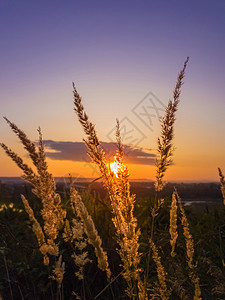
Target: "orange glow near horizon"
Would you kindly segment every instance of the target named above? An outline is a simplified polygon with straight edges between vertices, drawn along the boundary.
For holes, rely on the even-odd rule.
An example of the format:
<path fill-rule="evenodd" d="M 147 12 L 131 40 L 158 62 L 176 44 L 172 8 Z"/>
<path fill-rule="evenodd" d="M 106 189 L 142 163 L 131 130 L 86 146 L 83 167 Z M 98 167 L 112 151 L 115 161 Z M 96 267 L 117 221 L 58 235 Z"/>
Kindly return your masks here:
<path fill-rule="evenodd" d="M 189 164 L 184 160 L 179 157 L 174 158 L 175 165 L 169 166 L 167 172 L 166 170 L 165 179 L 167 181 L 219 181 L 217 167 L 216 162 L 211 162 L 207 164 L 203 163 L 196 158 L 195 163 Z M 53 175 L 55 177 L 67 177 L 69 173 L 74 177 L 78 178 L 92 178 L 94 179 L 100 177 L 100 174 L 96 165 L 92 163 L 88 162 L 77 162 L 66 160 L 54 160 L 47 158 L 47 161 L 49 166 L 49 170 Z M 155 180 L 155 165 L 127 164 L 130 175 L 130 179 L 135 180 L 135 179 L 148 180 Z M 0 171 L 0 177 L 18 177 L 22 176 L 22 172 L 16 165 L 13 161 L 3 153 L 2 157 L 2 161 Z M 111 170 L 115 173 L 118 167 L 116 162 L 112 162 L 109 164 Z M 32 166 L 30 159 L 26 158 L 25 157 L 24 162 L 31 166 Z M 224 169 L 223 164 L 220 168 Z M 32 169 L 35 171 L 35 168 Z"/>

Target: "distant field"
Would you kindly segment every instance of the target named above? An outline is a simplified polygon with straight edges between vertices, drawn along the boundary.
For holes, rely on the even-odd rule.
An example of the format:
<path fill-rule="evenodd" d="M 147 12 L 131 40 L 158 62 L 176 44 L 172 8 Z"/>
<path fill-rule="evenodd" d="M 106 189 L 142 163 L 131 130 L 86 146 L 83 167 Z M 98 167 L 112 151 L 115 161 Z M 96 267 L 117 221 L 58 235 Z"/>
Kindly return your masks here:
<path fill-rule="evenodd" d="M 195 205 L 204 207 L 207 203 L 208 206 L 215 205 L 223 205 L 223 202 L 220 188 L 220 184 L 215 182 L 209 183 L 168 183 L 163 192 L 161 193 L 162 197 L 166 197 L 166 195 L 171 194 L 175 186 L 180 194 L 182 201 L 183 205 Z M 145 197 L 154 197 L 155 193 L 154 186 L 154 182 L 150 181 L 143 181 L 131 181 L 131 188 L 132 192 L 136 194 L 137 199 Z M 74 180 L 74 185 L 78 190 L 89 189 L 98 192 L 102 197 L 106 197 L 106 191 L 104 190 L 102 182 L 97 181 L 93 182 L 94 178 L 79 178 L 79 180 Z M 20 177 L 0 177 L 0 182 L 5 184 L 11 187 L 21 185 L 21 187 L 25 185 L 29 186 L 30 184 L 26 182 Z M 66 188 L 68 188 L 68 179 L 61 177 L 56 177 L 55 179 L 58 189 L 62 192 Z"/>

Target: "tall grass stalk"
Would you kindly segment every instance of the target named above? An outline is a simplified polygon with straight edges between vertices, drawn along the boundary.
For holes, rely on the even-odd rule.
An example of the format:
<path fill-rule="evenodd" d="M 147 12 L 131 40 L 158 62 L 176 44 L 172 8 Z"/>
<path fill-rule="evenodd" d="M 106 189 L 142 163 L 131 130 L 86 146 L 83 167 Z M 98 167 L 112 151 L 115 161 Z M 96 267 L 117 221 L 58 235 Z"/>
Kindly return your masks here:
<path fill-rule="evenodd" d="M 156 168 L 155 195 L 154 204 L 151 213 L 152 218 L 151 220 L 151 224 L 150 241 L 153 241 L 155 217 L 156 217 L 160 208 L 164 201 L 164 199 L 159 199 L 159 192 L 163 189 L 166 184 L 163 179 L 166 171 L 168 167 L 172 162 L 171 157 L 172 159 L 173 153 L 174 125 L 179 102 L 180 100 L 181 89 L 185 72 L 189 58 L 188 56 L 182 69 L 179 73 L 177 79 L 176 85 L 173 92 L 173 100 L 169 100 L 165 113 L 164 117 L 160 120 L 161 126 L 161 134 L 157 141 L 157 151 Z M 151 248 L 150 249 L 147 256 L 146 263 L 146 282 L 149 275 L 149 266 L 150 262 Z"/>
<path fill-rule="evenodd" d="M 171 157 L 172 157 L 174 148 L 173 147 L 174 129 L 174 125 L 176 117 L 176 113 L 180 99 L 181 89 L 182 83 L 183 85 L 183 80 L 188 61 L 190 60 L 188 56 L 185 62 L 183 68 L 178 75 L 176 85 L 173 94 L 173 100 L 169 100 L 166 110 L 165 115 L 161 121 L 161 135 L 158 139 L 158 143 L 157 152 L 158 156 L 156 162 L 156 174 L 155 191 L 161 191 L 165 185 L 165 183 L 163 180 L 166 171 L 168 167 L 172 162 Z"/>
<path fill-rule="evenodd" d="M 170 240 L 171 248 L 171 257 L 174 257 L 175 255 L 175 247 L 178 236 L 177 227 L 177 202 L 176 195 L 174 192 L 172 195 L 172 200 L 170 212 L 170 225 L 169 230 L 171 238 Z"/>
<path fill-rule="evenodd" d="M 225 183 L 224 176 L 221 169 L 219 168 L 218 167 L 219 177 L 220 177 L 221 189 L 222 197 L 223 195 L 224 204 L 225 206 Z"/>
<path fill-rule="evenodd" d="M 123 274 L 128 286 L 127 293 L 132 300 L 138 295 L 139 299 L 145 299 L 145 295 L 144 286 L 140 276 L 141 270 L 139 269 L 140 257 L 138 240 L 140 235 L 140 231 L 137 227 L 137 221 L 133 214 L 135 196 L 130 194 L 129 173 L 127 167 L 124 163 L 123 158 L 123 153 L 118 121 L 116 134 L 118 146 L 118 150 L 115 157 L 115 161 L 117 164 L 117 170 L 116 174 L 110 171 L 106 161 L 105 154 L 96 133 L 95 126 L 90 121 L 84 109 L 81 98 L 73 83 L 73 90 L 75 111 L 87 137 L 84 141 L 88 149 L 88 153 L 93 162 L 97 165 L 102 176 L 104 184 L 108 192 L 113 216 L 113 221 L 117 234 L 117 240 L 120 247 L 118 251 L 122 261 L 124 270 Z"/>
<path fill-rule="evenodd" d="M 179 208 L 181 212 L 181 221 L 183 229 L 183 233 L 185 238 L 186 244 L 186 252 L 187 262 L 189 269 L 189 276 L 194 286 L 194 290 L 195 292 L 194 296 L 194 300 L 201 300 L 201 291 L 199 283 L 200 282 L 199 278 L 196 274 L 196 264 L 194 264 L 194 243 L 193 238 L 190 232 L 188 219 L 187 219 L 184 208 L 183 207 L 181 202 L 181 198 L 179 196 L 177 191 L 175 191 L 175 193 L 179 206 Z"/>
<path fill-rule="evenodd" d="M 157 275 L 159 282 L 159 293 L 161 297 L 162 300 L 168 300 L 169 298 L 169 294 L 166 283 L 166 277 L 167 273 L 166 273 L 164 268 L 161 262 L 161 258 L 159 254 L 158 250 L 154 242 L 150 239 L 150 245 L 152 252 L 152 256 L 154 261 L 156 265 L 157 271 Z"/>
<path fill-rule="evenodd" d="M 88 243 L 94 247 L 96 256 L 98 261 L 98 266 L 101 270 L 106 272 L 108 279 L 110 279 L 111 273 L 109 267 L 107 253 L 103 250 L 102 245 L 102 241 L 95 227 L 94 223 L 85 206 L 81 198 L 81 197 L 76 190 L 72 187 L 70 189 L 70 197 L 71 205 L 73 209 L 76 214 L 82 221 L 84 231 L 88 239 Z M 86 261 L 86 254 L 84 258 Z M 79 230 L 79 228 L 76 229 Z M 79 258 L 82 259 L 82 257 Z"/>

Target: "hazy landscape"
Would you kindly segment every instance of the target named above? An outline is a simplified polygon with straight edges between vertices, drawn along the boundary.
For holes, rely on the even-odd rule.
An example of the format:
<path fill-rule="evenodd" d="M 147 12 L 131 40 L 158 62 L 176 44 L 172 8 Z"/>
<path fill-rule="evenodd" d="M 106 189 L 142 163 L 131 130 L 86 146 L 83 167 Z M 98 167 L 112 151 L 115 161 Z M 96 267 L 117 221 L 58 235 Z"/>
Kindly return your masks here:
<path fill-rule="evenodd" d="M 165 188 L 162 194 L 164 197 L 172 193 L 175 186 L 178 191 L 184 204 L 187 205 L 194 204 L 192 205 L 196 206 L 201 203 L 203 207 L 214 205 L 223 206 L 223 201 L 221 193 L 220 183 L 218 182 L 174 182 L 170 183 L 170 181 Z M 155 193 L 154 186 L 154 181 L 140 179 L 139 181 L 131 180 L 131 189 L 132 193 L 136 194 L 138 198 L 145 197 L 154 197 Z M 103 183 L 99 180 L 101 182 L 95 182 L 95 179 L 91 178 L 78 178 L 73 181 L 74 186 L 79 190 L 89 190 L 93 191 L 98 192 L 101 197 L 106 197 L 107 193 L 104 189 Z M 13 194 L 14 191 L 17 195 L 17 190 L 25 189 L 26 187 L 30 189 L 32 187 L 25 181 L 20 177 L 0 177 L 0 182 L 6 186 Z M 61 192 L 69 187 L 69 177 L 54 177 L 55 181 L 57 185 L 57 189 Z"/>

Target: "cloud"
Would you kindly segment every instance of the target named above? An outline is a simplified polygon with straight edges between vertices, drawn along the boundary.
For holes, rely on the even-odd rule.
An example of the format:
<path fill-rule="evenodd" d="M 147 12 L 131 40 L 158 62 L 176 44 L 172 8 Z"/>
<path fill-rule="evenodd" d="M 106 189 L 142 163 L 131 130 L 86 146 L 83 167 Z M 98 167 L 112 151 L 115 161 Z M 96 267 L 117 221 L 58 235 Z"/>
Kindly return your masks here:
<path fill-rule="evenodd" d="M 57 160 L 67 160 L 80 162 L 84 162 L 84 161 L 88 162 L 91 160 L 87 154 L 87 149 L 86 145 L 82 142 L 69 142 L 61 141 L 45 140 L 44 142 L 46 149 L 47 156 L 52 159 Z M 124 145 L 124 155 L 126 163 L 138 164 L 142 164 L 153 165 L 155 162 L 155 154 L 148 150 L 141 148 L 130 146 Z M 116 143 L 108 142 L 101 142 L 102 147 L 103 147 L 106 154 L 106 158 L 112 160 L 115 154 L 117 147 Z"/>

